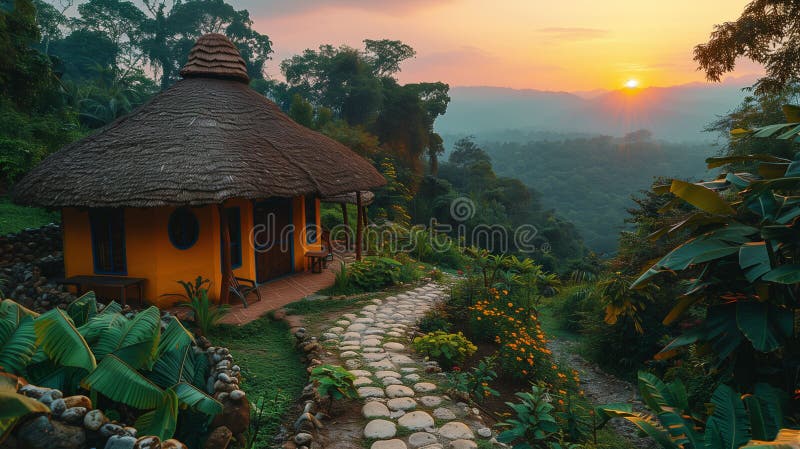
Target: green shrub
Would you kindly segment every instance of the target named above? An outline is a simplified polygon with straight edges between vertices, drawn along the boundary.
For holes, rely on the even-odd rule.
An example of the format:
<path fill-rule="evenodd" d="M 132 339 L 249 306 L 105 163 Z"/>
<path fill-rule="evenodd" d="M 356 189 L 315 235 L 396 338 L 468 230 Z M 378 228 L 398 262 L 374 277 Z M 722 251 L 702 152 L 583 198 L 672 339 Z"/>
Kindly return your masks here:
<path fill-rule="evenodd" d="M 497 358 L 496 356 L 491 356 L 483 359 L 477 365 L 468 371 L 457 370 L 448 374 L 448 382 L 453 389 L 460 393 L 464 394 L 481 403 L 485 398 L 492 396 L 499 396 L 499 392 L 490 386 L 496 379 L 498 375 L 495 369 Z"/>
<path fill-rule="evenodd" d="M 348 278 L 350 283 L 361 291 L 367 292 L 376 291 L 395 284 L 398 280 L 401 271 L 402 263 L 387 257 L 367 257 L 362 260 L 350 264 L 349 269 Z"/>
<path fill-rule="evenodd" d="M 428 333 L 436 331 L 440 331 L 449 332 L 452 327 L 447 311 L 445 307 L 436 307 L 429 310 L 418 323 L 418 327 L 421 332 Z"/>
<path fill-rule="evenodd" d="M 416 351 L 422 353 L 435 360 L 444 368 L 448 369 L 461 364 L 475 353 L 477 347 L 473 344 L 460 332 L 456 334 L 452 334 L 441 331 L 436 331 L 413 339 L 413 346 Z"/>
<path fill-rule="evenodd" d="M 320 397 L 329 399 L 329 411 L 334 401 L 348 398 L 357 398 L 358 394 L 353 382 L 357 378 L 343 367 L 328 364 L 324 364 L 316 367 L 312 370 L 310 378 L 314 384 Z"/>
<path fill-rule="evenodd" d="M 216 305 L 212 303 L 208 296 L 208 288 L 210 281 L 199 276 L 193 282 L 177 281 L 185 290 L 185 295 L 178 295 L 188 300 L 177 303 L 178 306 L 187 307 L 191 310 L 193 322 L 197 332 L 201 335 L 207 335 L 211 328 L 219 322 L 225 315 L 230 307 L 224 304 Z"/>
<path fill-rule="evenodd" d="M 517 403 L 506 403 L 514 412 L 513 417 L 501 422 L 498 426 L 509 428 L 498 435 L 497 440 L 503 443 L 511 444 L 514 449 L 529 449 L 535 447 L 547 447 L 548 443 L 554 441 L 560 428 L 553 413 L 555 408 L 547 399 L 545 391 L 534 385 L 529 392 L 519 392 L 515 394 L 521 401 Z"/>

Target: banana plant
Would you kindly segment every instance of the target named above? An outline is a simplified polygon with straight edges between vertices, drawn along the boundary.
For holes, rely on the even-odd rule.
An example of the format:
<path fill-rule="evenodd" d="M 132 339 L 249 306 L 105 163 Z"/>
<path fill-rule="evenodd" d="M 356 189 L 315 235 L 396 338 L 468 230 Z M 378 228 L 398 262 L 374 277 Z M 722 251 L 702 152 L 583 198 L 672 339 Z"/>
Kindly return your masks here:
<path fill-rule="evenodd" d="M 651 235 L 655 240 L 668 236 L 684 242 L 650 266 L 630 285 L 634 289 L 643 289 L 659 278 L 681 276 L 685 281 L 687 288 L 664 319 L 664 324 L 670 324 L 683 318 L 690 309 L 705 308 L 704 320 L 667 345 L 657 357 L 663 359 L 679 354 L 680 348 L 696 343 L 715 352 L 718 366 L 727 363 L 730 367 L 736 358 L 752 351 L 739 351 L 745 345 L 762 354 L 770 354 L 778 364 L 796 357 L 780 352 L 797 339 L 792 317 L 800 308 L 800 219 L 800 152 L 792 160 L 764 154 L 707 158 L 708 168 L 728 167 L 714 181 L 693 183 L 677 179 L 666 185 L 656 187 L 655 192 L 674 197 L 660 212 L 665 212 L 684 202 L 695 210 Z M 749 131 L 735 130 L 736 138 L 759 138 L 800 139 L 798 107 L 786 107 L 787 123 L 768 126 Z M 747 163 L 756 168 L 748 172 L 731 169 Z M 800 368 L 796 363 L 791 369 Z"/>
<path fill-rule="evenodd" d="M 162 333 L 160 312 L 155 306 L 139 312 L 130 320 L 120 313 L 121 307 L 113 301 L 99 312 L 94 294 L 90 293 L 77 299 L 64 310 L 53 309 L 39 316 L 9 299 L 0 302 L 0 371 L 23 375 L 35 384 L 73 393 L 83 389 L 140 411 L 136 426 L 142 434 L 156 435 L 163 439 L 169 438 L 174 434 L 180 409 L 186 409 L 204 415 L 210 420 L 222 411 L 222 405 L 202 390 L 209 369 L 205 355 L 194 351 L 192 334 L 176 319 L 172 318 Z"/>
<path fill-rule="evenodd" d="M 757 384 L 754 393 L 742 396 L 725 384 L 718 386 L 711 398 L 713 412 L 704 423 L 700 417 L 692 415 L 688 410 L 688 397 L 686 389 L 679 380 L 666 384 L 651 373 L 642 371 L 637 375 L 640 395 L 651 413 L 634 412 L 629 404 L 613 404 L 597 407 L 596 414 L 601 420 L 601 427 L 611 419 L 620 418 L 627 420 L 665 449 L 751 449 L 760 448 L 783 449 L 800 447 L 800 430 L 783 428 L 784 420 L 781 404 L 780 391 L 766 384 Z"/>

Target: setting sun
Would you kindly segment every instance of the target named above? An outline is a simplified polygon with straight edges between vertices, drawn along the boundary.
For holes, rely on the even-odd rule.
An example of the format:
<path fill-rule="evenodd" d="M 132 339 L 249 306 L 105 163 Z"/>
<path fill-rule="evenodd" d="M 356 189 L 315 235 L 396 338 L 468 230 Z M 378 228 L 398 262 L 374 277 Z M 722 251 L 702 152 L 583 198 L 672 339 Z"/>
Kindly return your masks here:
<path fill-rule="evenodd" d="M 639 87 L 639 81 L 635 79 L 629 79 L 629 80 L 625 82 L 625 87 L 631 89 Z"/>

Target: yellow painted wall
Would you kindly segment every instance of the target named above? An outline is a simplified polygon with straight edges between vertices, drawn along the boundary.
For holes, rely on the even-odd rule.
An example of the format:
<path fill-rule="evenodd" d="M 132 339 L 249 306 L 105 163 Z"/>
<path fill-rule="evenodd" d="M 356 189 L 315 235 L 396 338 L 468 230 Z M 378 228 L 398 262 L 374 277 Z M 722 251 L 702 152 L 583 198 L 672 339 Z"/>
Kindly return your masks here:
<path fill-rule="evenodd" d="M 175 247 L 170 241 L 167 230 L 169 219 L 175 207 L 145 208 L 129 208 L 125 210 L 125 238 L 127 266 L 127 276 L 146 278 L 144 298 L 150 303 L 165 308 L 179 299 L 163 297 L 164 294 L 183 293 L 182 287 L 175 281 L 183 280 L 191 281 L 199 275 L 212 281 L 210 293 L 214 299 L 218 297 L 221 279 L 220 221 L 216 205 L 191 208 L 200 223 L 198 240 L 192 247 L 182 250 Z M 94 275 L 94 269 L 88 209 L 64 208 L 62 212 L 65 268 L 66 276 L 83 275 Z M 226 207 L 239 207 L 240 213 L 242 244 L 242 265 L 233 272 L 238 277 L 255 279 L 255 261 L 251 235 L 253 223 L 253 201 L 237 199 L 226 202 Z M 294 197 L 293 202 L 293 222 L 297 231 L 294 238 L 295 252 L 295 271 L 306 270 L 305 251 L 320 249 L 320 243 L 306 245 L 304 197 Z M 118 294 L 113 291 L 98 291 L 98 295 L 117 298 Z M 319 201 L 316 200 L 317 222 L 319 227 Z M 131 290 L 129 297 L 136 296 Z"/>

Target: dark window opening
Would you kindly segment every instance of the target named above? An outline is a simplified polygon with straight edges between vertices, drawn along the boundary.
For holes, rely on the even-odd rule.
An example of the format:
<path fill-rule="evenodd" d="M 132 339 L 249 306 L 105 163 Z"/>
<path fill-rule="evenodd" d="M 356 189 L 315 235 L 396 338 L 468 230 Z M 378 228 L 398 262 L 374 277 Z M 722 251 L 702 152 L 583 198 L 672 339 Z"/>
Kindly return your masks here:
<path fill-rule="evenodd" d="M 242 238 L 241 227 L 240 210 L 237 206 L 236 208 L 226 208 L 225 211 L 227 218 L 230 236 L 230 243 L 231 265 L 233 269 L 241 267 L 242 263 Z"/>
<path fill-rule="evenodd" d="M 197 242 L 199 235 L 199 221 L 193 212 L 187 208 L 179 208 L 172 213 L 169 220 L 168 229 L 169 237 L 172 244 L 177 248 L 183 250 L 190 248 Z"/>
<path fill-rule="evenodd" d="M 124 209 L 91 209 L 89 213 L 95 274 L 119 274 L 123 275 L 127 273 L 125 248 L 124 221 Z"/>

